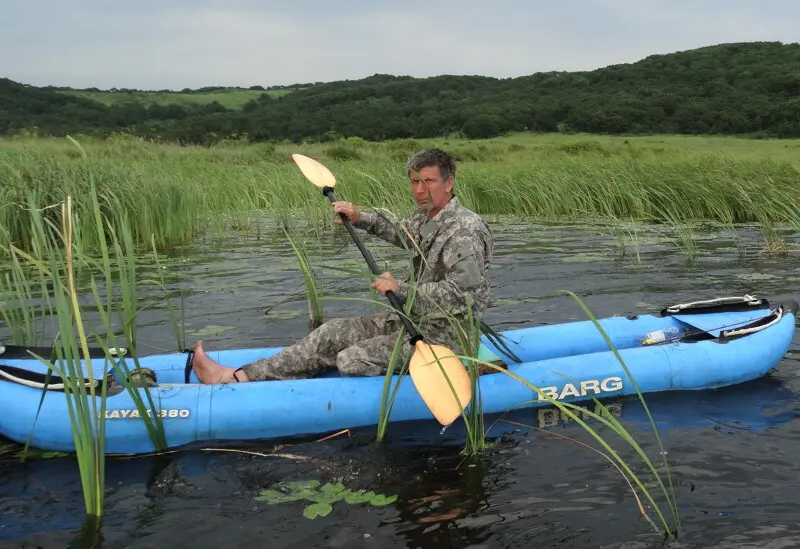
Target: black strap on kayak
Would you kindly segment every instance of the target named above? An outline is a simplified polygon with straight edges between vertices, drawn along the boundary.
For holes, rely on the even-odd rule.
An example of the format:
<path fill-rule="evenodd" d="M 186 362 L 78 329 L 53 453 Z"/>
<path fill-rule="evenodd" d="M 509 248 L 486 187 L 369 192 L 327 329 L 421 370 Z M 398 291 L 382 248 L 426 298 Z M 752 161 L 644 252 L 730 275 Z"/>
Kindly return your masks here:
<path fill-rule="evenodd" d="M 0 364 L 0 380 L 3 380 L 35 388 L 45 388 L 49 390 L 64 391 L 64 380 L 59 376 L 49 371 L 44 374 L 4 364 Z M 94 381 L 84 378 L 83 382 L 88 387 L 93 384 L 99 388 L 99 381 Z"/>
<path fill-rule="evenodd" d="M 32 359 L 34 358 L 30 353 L 43 357 L 48 357 L 52 358 L 57 356 L 53 347 L 41 347 L 18 345 L 6 345 L 0 344 L 0 358 L 7 359 Z M 105 358 L 106 354 L 104 350 L 98 347 L 93 348 L 89 347 L 89 358 Z M 127 355 L 127 349 L 113 349 L 109 349 L 111 356 L 123 356 Z"/>
<path fill-rule="evenodd" d="M 183 352 L 187 352 L 187 358 L 185 366 L 185 383 L 188 384 L 190 383 L 190 377 L 192 370 L 194 354 L 194 349 L 188 349 Z"/>

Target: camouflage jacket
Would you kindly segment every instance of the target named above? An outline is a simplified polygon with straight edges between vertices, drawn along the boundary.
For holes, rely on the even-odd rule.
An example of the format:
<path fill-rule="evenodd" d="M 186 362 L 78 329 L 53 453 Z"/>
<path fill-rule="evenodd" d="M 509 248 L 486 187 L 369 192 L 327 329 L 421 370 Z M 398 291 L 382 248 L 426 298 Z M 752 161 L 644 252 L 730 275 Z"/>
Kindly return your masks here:
<path fill-rule="evenodd" d="M 412 316 L 433 321 L 446 318 L 448 314 L 464 320 L 467 309 L 467 297 L 472 305 L 472 313 L 475 318 L 481 318 L 488 304 L 490 287 L 489 269 L 493 254 L 493 237 L 487 223 L 478 215 L 460 204 L 454 196 L 437 215 L 429 219 L 426 212 L 420 208 L 408 217 L 395 222 L 378 213 L 362 212 L 359 221 L 355 226 L 369 232 L 390 243 L 408 249 L 413 257 L 413 287 L 409 280 L 399 282 L 399 288 L 396 294 L 402 300 L 413 298 Z"/>

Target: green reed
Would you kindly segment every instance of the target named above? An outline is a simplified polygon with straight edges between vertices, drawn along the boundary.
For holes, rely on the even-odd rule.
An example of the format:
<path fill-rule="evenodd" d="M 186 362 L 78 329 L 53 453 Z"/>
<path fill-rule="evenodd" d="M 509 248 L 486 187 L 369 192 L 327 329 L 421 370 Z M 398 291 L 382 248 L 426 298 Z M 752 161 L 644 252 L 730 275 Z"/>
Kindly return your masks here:
<path fill-rule="evenodd" d="M 473 360 L 463 360 L 468 371 L 470 379 L 470 387 L 472 399 L 463 418 L 467 429 L 467 436 L 465 444 L 465 452 L 472 457 L 481 453 L 487 447 L 482 398 L 479 380 L 480 372 L 480 364 Z M 482 335 L 480 319 L 473 316 L 471 304 L 468 299 L 466 318 L 459 322 L 455 321 L 451 322 L 455 329 L 457 334 L 462 354 L 473 359 L 478 359 Z"/>
<path fill-rule="evenodd" d="M 174 304 L 168 289 L 168 285 L 164 271 L 164 267 L 160 262 L 155 241 L 151 240 L 152 255 L 155 268 L 159 275 L 158 279 L 151 282 L 160 288 L 164 294 L 164 302 L 167 308 L 171 325 L 175 338 L 177 346 L 176 351 L 181 352 L 186 351 L 185 306 L 185 296 L 182 289 L 178 290 L 180 301 L 179 312 L 176 312 Z"/>
<path fill-rule="evenodd" d="M 103 199 L 91 179 L 86 186 L 85 200 L 76 209 L 71 195 L 63 196 L 57 208 L 30 208 L 24 221 L 28 237 L 28 251 L 11 243 L 2 249 L 10 259 L 5 277 L 0 278 L 0 291 L 4 295 L 0 310 L 11 331 L 15 344 L 41 346 L 47 334 L 56 333 L 51 356 L 30 355 L 39 360 L 64 381 L 64 392 L 54 392 L 44 387 L 39 407 L 45 398 L 65 397 L 83 491 L 86 512 L 89 517 L 101 518 L 104 510 L 105 474 L 105 411 L 109 395 L 107 382 L 112 372 L 132 398 L 140 413 L 155 448 L 161 450 L 167 446 L 161 418 L 155 413 L 151 418 L 145 410 L 157 408 L 148 389 L 131 386 L 129 360 L 138 366 L 136 347 L 136 318 L 142 304 L 137 288 L 146 281 L 139 276 L 133 234 L 126 216 L 121 213 L 111 220 L 103 210 Z M 96 243 L 100 258 L 85 253 L 87 241 Z M 102 349 L 105 359 L 89 358 L 90 347 Z M 21 457 L 29 455 L 27 443 Z M 81 154 L 81 158 L 88 163 L 87 155 Z M 76 150 L 84 152 L 76 141 Z"/>
<path fill-rule="evenodd" d="M 519 136 L 485 141 L 429 140 L 371 143 L 352 139 L 332 144 L 274 145 L 224 143 L 210 148 L 156 144 L 120 134 L 103 141 L 82 138 L 83 152 L 77 152 L 68 140 L 31 138 L 0 139 L 0 228 L 0 244 L 13 243 L 22 249 L 30 249 L 32 233 L 25 213 L 37 208 L 51 221 L 58 215 L 56 206 L 65 195 L 82 196 L 88 193 L 89 170 L 97 189 L 103 215 L 114 228 L 128 222 L 134 243 L 148 245 L 153 241 L 160 248 L 186 243 L 205 231 L 249 228 L 253 212 L 263 212 L 284 222 L 294 215 L 303 215 L 315 230 L 330 230 L 328 208 L 289 159 L 293 151 L 317 157 L 342 176 L 341 190 L 357 205 L 390 208 L 402 215 L 413 209 L 403 163 L 416 146 L 438 145 L 454 152 L 459 159 L 456 192 L 465 205 L 481 214 L 526 217 L 558 222 L 597 218 L 669 223 L 679 228 L 698 220 L 712 220 L 727 224 L 758 223 L 766 227 L 765 240 L 771 238 L 770 228 L 786 225 L 798 227 L 800 165 L 791 154 L 790 142 L 704 138 L 602 138 L 595 136 Z M 97 244 L 94 235 L 88 234 L 79 245 L 88 249 Z M 91 222 L 81 209 L 88 205 L 76 203 L 76 219 Z M 690 242 L 681 234 L 680 244 Z"/>
<path fill-rule="evenodd" d="M 79 305 L 82 292 L 78 285 L 78 280 L 92 260 L 75 252 L 74 242 L 78 239 L 74 229 L 71 197 L 67 197 L 62 209 L 62 223 L 60 228 L 52 227 L 45 229 L 46 221 L 34 214 L 32 222 L 38 244 L 36 258 L 15 247 L 8 250 L 15 259 L 11 266 L 17 279 L 23 278 L 22 260 L 32 266 L 47 285 L 46 298 L 38 300 L 48 305 L 36 306 L 24 289 L 17 288 L 16 301 L 20 307 L 28 309 L 30 315 L 55 321 L 58 335 L 52 346 L 53 356 L 40 356 L 31 354 L 62 379 L 83 491 L 87 516 L 102 517 L 105 485 L 105 421 L 97 419 L 105 416 L 108 385 L 105 381 L 113 369 L 142 412 L 146 409 L 139 392 L 127 383 L 130 371 L 113 350 L 125 348 L 135 352 L 135 331 L 131 326 L 136 313 L 134 288 L 137 282 L 134 278 L 126 278 L 125 270 L 133 259 L 131 250 L 124 251 L 115 233 L 107 235 L 116 249 L 113 259 L 104 251 L 105 300 L 92 274 L 89 280 L 93 302 L 88 307 L 97 310 L 103 326 L 98 330 L 86 315 L 87 305 Z M 143 413 L 142 417 L 156 447 L 162 450 L 166 445 L 161 420 Z M 115 335 L 112 316 L 116 311 L 121 321 L 123 335 L 121 339 Z M 89 346 L 103 348 L 105 359 L 89 359 Z M 59 398 L 45 386 L 42 398 Z M 23 340 L 15 342 L 22 345 L 40 343 L 38 333 L 35 341 Z M 112 300 L 117 284 L 116 279 L 123 297 Z M 151 408 L 153 404 L 151 395 L 144 389 Z M 99 361 L 103 363 L 100 371 L 96 370 Z M 122 238 L 130 243 L 130 234 Z"/>
<path fill-rule="evenodd" d="M 404 326 L 398 332 L 388 364 L 381 395 L 381 401 L 377 421 L 377 428 L 376 437 L 378 441 L 383 441 L 387 433 L 391 411 L 402 382 L 408 371 L 408 360 L 402 360 L 403 355 L 402 350 L 406 342 L 407 334 Z"/>
<path fill-rule="evenodd" d="M 323 318 L 322 293 L 319 288 L 317 283 L 316 276 L 311 266 L 306 249 L 302 244 L 296 244 L 284 225 L 283 230 L 284 234 L 291 247 L 296 258 L 303 277 L 308 306 L 309 318 L 309 331 L 314 330 L 322 324 Z"/>
<path fill-rule="evenodd" d="M 629 255 L 634 265 L 641 265 L 640 236 L 636 223 L 632 221 L 629 222 L 613 217 L 607 220 L 602 220 L 602 223 L 605 227 L 606 232 L 615 240 L 620 259 Z M 629 248 L 628 243 L 630 243 L 630 250 Z"/>

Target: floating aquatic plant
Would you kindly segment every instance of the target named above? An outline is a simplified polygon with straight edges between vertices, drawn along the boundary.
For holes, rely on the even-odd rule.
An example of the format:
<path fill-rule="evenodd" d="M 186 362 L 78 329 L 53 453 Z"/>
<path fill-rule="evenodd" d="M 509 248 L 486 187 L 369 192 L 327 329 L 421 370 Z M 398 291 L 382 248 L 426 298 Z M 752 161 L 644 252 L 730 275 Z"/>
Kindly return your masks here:
<path fill-rule="evenodd" d="M 397 500 L 396 494 L 389 496 L 371 491 L 362 490 L 354 491 L 348 489 L 341 483 L 332 484 L 328 483 L 321 486 L 320 480 L 296 481 L 276 484 L 275 489 L 262 490 L 254 499 L 271 505 L 304 500 L 312 502 L 304 508 L 303 514 L 306 518 L 313 519 L 319 516 L 327 516 L 333 509 L 333 504 L 339 502 L 353 505 L 367 503 L 374 506 L 383 506 L 391 504 Z"/>

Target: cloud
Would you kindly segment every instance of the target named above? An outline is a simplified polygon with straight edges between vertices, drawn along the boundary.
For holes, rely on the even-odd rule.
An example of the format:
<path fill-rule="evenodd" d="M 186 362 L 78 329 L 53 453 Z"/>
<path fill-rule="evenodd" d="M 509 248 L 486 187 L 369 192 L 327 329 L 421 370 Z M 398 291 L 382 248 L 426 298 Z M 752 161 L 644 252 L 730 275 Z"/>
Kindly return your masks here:
<path fill-rule="evenodd" d="M 428 76 L 440 74 L 478 74 L 505 78 L 552 70 L 589 70 L 615 63 L 632 62 L 655 53 L 663 53 L 726 42 L 766 40 L 787 42 L 795 40 L 796 30 L 791 22 L 800 20 L 800 5 L 788 0 L 765 0 L 755 3 L 732 0 L 708 0 L 702 3 L 685 0 L 595 0 L 551 2 L 526 2 L 522 0 L 470 1 L 465 2 L 408 0 L 402 3 L 305 1 L 280 3 L 279 9 L 255 0 L 192 0 L 117 2 L 94 0 L 65 0 L 59 3 L 29 0 L 9 6 L 0 22 L 0 49 L 14 53 L 0 58 L 0 75 L 27 83 L 109 88 L 174 89 L 215 85 L 246 86 L 361 78 L 376 73 Z"/>

